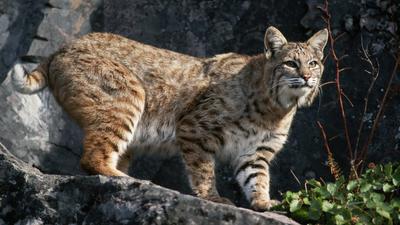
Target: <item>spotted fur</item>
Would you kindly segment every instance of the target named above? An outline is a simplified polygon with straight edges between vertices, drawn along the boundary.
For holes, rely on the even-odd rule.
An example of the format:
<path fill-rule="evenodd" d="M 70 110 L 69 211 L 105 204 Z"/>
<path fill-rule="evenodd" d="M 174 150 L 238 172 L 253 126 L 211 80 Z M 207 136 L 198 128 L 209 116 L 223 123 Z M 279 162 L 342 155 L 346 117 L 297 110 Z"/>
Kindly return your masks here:
<path fill-rule="evenodd" d="M 274 203 L 269 194 L 269 167 L 274 157 L 282 148 L 287 139 L 293 118 L 298 107 L 310 105 L 317 94 L 319 83 L 323 70 L 322 60 L 323 50 L 327 40 L 327 31 L 323 30 L 317 33 L 306 42 L 288 42 L 276 28 L 269 27 L 265 35 L 265 54 L 249 56 L 232 53 L 218 55 L 211 58 L 197 58 L 142 44 L 117 35 L 105 33 L 93 33 L 85 36 L 62 48 L 51 56 L 30 74 L 26 74 L 20 65 L 15 66 L 13 77 L 16 88 L 25 93 L 34 93 L 45 87 L 49 86 L 60 105 L 77 121 L 84 131 L 84 149 L 81 160 L 82 168 L 91 174 L 100 174 L 114 176 L 125 176 L 129 166 L 131 153 L 156 149 L 160 152 L 179 150 L 185 163 L 191 186 L 195 195 L 217 202 L 230 202 L 219 196 L 215 186 L 214 169 L 215 159 L 228 160 L 235 168 L 235 176 L 244 193 L 255 210 L 266 210 Z"/>

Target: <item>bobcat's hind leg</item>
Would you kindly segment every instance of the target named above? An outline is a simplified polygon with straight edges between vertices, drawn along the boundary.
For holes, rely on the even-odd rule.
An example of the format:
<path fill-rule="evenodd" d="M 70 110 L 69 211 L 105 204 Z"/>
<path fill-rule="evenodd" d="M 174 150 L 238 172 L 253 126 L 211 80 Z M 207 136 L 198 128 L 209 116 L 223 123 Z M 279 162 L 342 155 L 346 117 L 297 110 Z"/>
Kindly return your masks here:
<path fill-rule="evenodd" d="M 145 103 L 145 92 L 142 84 L 139 78 L 123 65 L 117 62 L 104 57 L 99 57 L 88 54 L 80 53 L 78 57 L 67 52 L 63 55 L 56 56 L 53 61 L 50 71 L 54 76 L 52 80 L 53 92 L 57 99 L 70 116 L 77 121 L 84 131 L 85 135 L 84 140 L 84 150 L 80 161 L 82 168 L 90 174 L 98 174 L 112 176 L 126 176 L 127 169 L 126 152 L 129 144 L 132 142 L 136 128 L 143 112 Z"/>
<path fill-rule="evenodd" d="M 86 134 L 84 142 L 84 150 L 80 162 L 81 166 L 87 173 L 92 174 L 99 174 L 109 176 L 127 176 L 126 174 L 117 168 L 118 163 L 120 156 L 120 150 L 118 146 L 118 142 L 109 137 L 105 136 L 105 134 L 100 132 L 91 132 Z"/>
<path fill-rule="evenodd" d="M 111 107 L 106 104 L 97 107 L 96 113 L 98 113 L 95 124 L 85 128 L 84 151 L 81 160 L 81 167 L 91 174 L 99 174 L 111 176 L 126 176 L 128 171 L 130 161 L 131 151 L 126 149 L 132 140 L 144 106 L 138 107 L 131 106 L 127 103 L 119 104 L 117 98 Z"/>
<path fill-rule="evenodd" d="M 135 111 L 134 107 L 127 111 L 128 105 L 123 106 L 124 110 L 122 110 L 118 104 L 114 104 L 114 106 L 109 108 L 102 106 L 97 106 L 103 110 L 97 109 L 98 114 L 96 123 L 90 126 L 85 129 L 84 148 L 83 154 L 81 160 L 81 164 L 82 168 L 91 174 L 98 174 L 110 176 L 126 176 L 128 171 L 130 161 L 131 151 L 127 149 L 133 138 L 134 133 L 140 118 L 141 111 Z"/>
<path fill-rule="evenodd" d="M 105 121 L 101 122 L 98 121 L 92 126 L 85 128 L 84 149 L 81 160 L 81 165 L 84 170 L 91 174 L 100 174 L 110 176 L 126 176 L 128 171 L 130 161 L 131 151 L 127 150 L 129 144 L 132 140 L 141 112 L 136 112 L 137 116 L 132 110 L 131 115 L 125 115 L 128 111 L 124 113 L 115 105 L 106 111 L 108 112 L 97 109 L 97 113 L 101 114 L 97 116 L 97 120 Z M 106 114 L 109 119 L 99 119 L 106 117 Z M 105 110 L 104 105 L 99 107 Z"/>

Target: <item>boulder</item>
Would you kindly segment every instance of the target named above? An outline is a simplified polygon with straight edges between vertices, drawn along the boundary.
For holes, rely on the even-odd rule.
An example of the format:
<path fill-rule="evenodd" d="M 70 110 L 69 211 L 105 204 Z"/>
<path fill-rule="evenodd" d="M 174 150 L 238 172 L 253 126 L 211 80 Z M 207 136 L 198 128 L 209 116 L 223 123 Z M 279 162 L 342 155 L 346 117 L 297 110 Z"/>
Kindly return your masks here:
<path fill-rule="evenodd" d="M 144 225 L 149 224 L 203 224 L 207 225 L 238 224 L 293 225 L 298 224 L 284 216 L 269 212 L 260 213 L 245 209 L 211 202 L 155 185 L 150 182 L 127 177 L 83 176 L 53 175 L 45 174 L 27 164 L 10 153 L 1 143 L 0 145 L 0 224 L 36 225 L 45 224 L 136 224 Z"/>

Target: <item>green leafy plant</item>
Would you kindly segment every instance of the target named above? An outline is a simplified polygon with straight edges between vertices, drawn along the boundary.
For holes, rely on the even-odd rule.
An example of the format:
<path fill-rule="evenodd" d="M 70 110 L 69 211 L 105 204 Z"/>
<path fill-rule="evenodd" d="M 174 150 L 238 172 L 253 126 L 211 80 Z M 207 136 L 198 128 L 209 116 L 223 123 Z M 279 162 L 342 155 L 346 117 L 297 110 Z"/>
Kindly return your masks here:
<path fill-rule="evenodd" d="M 335 183 L 322 184 L 320 181 L 312 180 L 306 181 L 305 189 L 298 192 L 293 192 L 289 191 L 284 194 L 284 198 L 281 204 L 272 208 L 275 210 L 286 211 L 290 217 L 298 221 L 303 224 L 335 224 L 339 225 L 343 224 L 370 225 L 374 224 L 391 225 L 400 224 L 400 163 L 393 164 L 379 165 L 374 168 L 368 170 L 362 175 L 358 179 L 346 181 L 342 175 Z"/>

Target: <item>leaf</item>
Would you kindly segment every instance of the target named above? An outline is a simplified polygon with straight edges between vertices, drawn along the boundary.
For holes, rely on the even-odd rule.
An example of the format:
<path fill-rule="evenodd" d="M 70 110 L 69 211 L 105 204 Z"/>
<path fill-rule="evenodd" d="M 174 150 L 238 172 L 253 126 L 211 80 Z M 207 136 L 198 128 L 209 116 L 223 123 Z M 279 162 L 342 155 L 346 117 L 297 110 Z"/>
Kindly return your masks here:
<path fill-rule="evenodd" d="M 378 214 L 385 218 L 389 220 L 393 220 L 392 219 L 389 212 L 381 208 L 377 208 L 376 211 Z"/>
<path fill-rule="evenodd" d="M 302 208 L 293 213 L 293 218 L 301 222 L 302 221 L 309 221 L 308 212 L 306 209 Z"/>
<path fill-rule="evenodd" d="M 354 194 L 350 192 L 351 193 L 347 193 L 347 200 L 351 201 L 354 200 L 355 196 L 355 194 Z"/>
<path fill-rule="evenodd" d="M 321 187 L 321 183 L 318 181 L 314 179 L 310 179 L 312 180 L 307 181 L 307 185 L 308 184 L 314 187 Z"/>
<path fill-rule="evenodd" d="M 302 202 L 301 201 L 296 199 L 297 200 L 294 200 L 291 202 L 289 208 L 290 206 L 289 211 L 293 213 L 294 212 L 300 209 L 302 205 Z"/>
<path fill-rule="evenodd" d="M 377 206 L 376 202 L 370 199 L 368 201 L 367 199 L 365 206 L 368 208 L 376 208 Z"/>
<path fill-rule="evenodd" d="M 370 197 L 372 200 L 373 201 L 376 203 L 383 203 L 383 202 L 385 198 L 386 197 L 382 194 L 378 193 L 371 193 Z"/>
<path fill-rule="evenodd" d="M 335 218 L 335 220 L 336 224 L 340 225 L 342 224 L 346 224 L 350 223 L 351 219 L 351 214 L 349 210 L 348 209 L 340 208 L 342 209 L 338 209 L 334 218 Z"/>
<path fill-rule="evenodd" d="M 300 198 L 300 194 L 298 193 L 293 193 L 292 195 L 292 199 L 299 199 Z"/>
<path fill-rule="evenodd" d="M 345 224 L 346 222 L 346 221 L 343 216 L 344 215 L 336 215 L 335 218 L 335 224 Z"/>
<path fill-rule="evenodd" d="M 371 215 L 369 215 L 369 211 L 362 208 L 356 208 L 351 212 L 352 214 L 352 216 L 357 216 L 358 218 L 358 222 L 364 225 L 372 225 L 371 219 Z"/>
<path fill-rule="evenodd" d="M 309 210 L 309 218 L 313 220 L 319 220 L 322 214 L 322 202 L 320 200 L 314 199 L 311 202 Z"/>
<path fill-rule="evenodd" d="M 363 192 L 361 193 L 369 191 L 372 187 L 373 186 L 369 183 L 365 183 L 361 184 L 360 192 Z"/>
<path fill-rule="evenodd" d="M 377 216 L 372 219 L 373 224 L 377 224 L 382 225 L 384 224 L 383 219 L 382 217 Z"/>
<path fill-rule="evenodd" d="M 341 225 L 342 224 L 349 224 L 351 220 L 351 214 L 349 210 L 347 209 L 341 208 L 336 210 L 336 215 L 334 216 L 335 222 L 335 224 Z"/>
<path fill-rule="evenodd" d="M 396 199 L 392 199 L 390 203 L 390 204 L 393 208 L 397 208 L 400 209 L 400 199 L 398 198 L 394 198 Z"/>
<path fill-rule="evenodd" d="M 314 191 L 320 195 L 323 199 L 325 199 L 329 197 L 330 197 L 330 193 L 327 190 L 326 186 L 322 186 L 324 187 L 319 187 L 314 189 Z"/>
<path fill-rule="evenodd" d="M 383 186 L 383 183 L 379 180 L 375 180 L 371 183 L 373 184 L 372 187 L 374 190 L 382 190 Z"/>
<path fill-rule="evenodd" d="M 393 186 L 388 183 L 385 183 L 382 188 L 384 192 L 388 192 L 392 191 Z"/>
<path fill-rule="evenodd" d="M 310 201 L 308 197 L 304 197 L 306 198 L 303 198 L 303 204 L 308 205 L 310 205 Z"/>
<path fill-rule="evenodd" d="M 284 196 L 285 201 L 289 203 L 290 202 L 291 202 L 293 198 L 292 195 L 293 197 L 293 192 L 289 191 L 288 190 L 285 194 L 285 198 Z"/>
<path fill-rule="evenodd" d="M 384 168 L 384 172 L 387 177 L 391 177 L 392 175 L 393 168 L 391 163 L 389 163 L 385 165 Z"/>
<path fill-rule="evenodd" d="M 346 222 L 344 218 L 343 215 L 336 215 L 334 216 L 335 220 L 335 224 L 339 225 L 347 223 Z"/>
<path fill-rule="evenodd" d="M 327 191 L 333 196 L 335 196 L 337 189 L 337 185 L 333 183 L 328 183 L 327 186 Z"/>
<path fill-rule="evenodd" d="M 357 187 L 358 183 L 356 180 L 353 180 L 349 181 L 349 182 L 346 187 L 346 188 L 348 191 L 352 191 L 353 189 Z"/>
<path fill-rule="evenodd" d="M 400 167 L 399 165 L 393 174 L 392 179 L 394 185 L 396 186 L 400 186 Z"/>
<path fill-rule="evenodd" d="M 324 212 L 328 212 L 332 210 L 334 206 L 334 204 L 333 204 L 328 201 L 324 200 L 322 203 L 322 211 Z"/>

